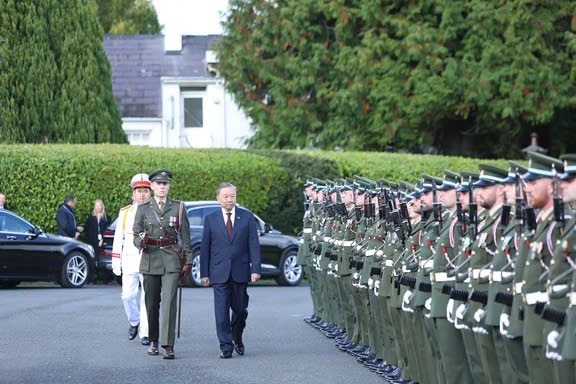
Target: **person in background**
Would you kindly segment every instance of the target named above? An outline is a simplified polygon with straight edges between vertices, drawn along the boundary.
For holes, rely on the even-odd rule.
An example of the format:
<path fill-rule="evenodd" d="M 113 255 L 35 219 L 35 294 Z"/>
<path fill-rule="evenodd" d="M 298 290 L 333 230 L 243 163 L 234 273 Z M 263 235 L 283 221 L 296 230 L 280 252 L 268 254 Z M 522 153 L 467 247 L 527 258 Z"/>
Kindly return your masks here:
<path fill-rule="evenodd" d="M 103 201 L 100 199 L 95 200 L 92 212 L 87 217 L 84 226 L 84 232 L 87 238 L 87 243 L 93 247 L 96 255 L 98 255 L 102 249 L 103 243 L 103 234 L 106 229 L 111 223 L 111 218 L 107 215 Z"/>
<path fill-rule="evenodd" d="M 133 245 L 133 225 L 136 212 L 139 205 L 149 202 L 151 195 L 151 186 L 147 173 L 136 174 L 131 180 L 132 196 L 132 204 L 124 207 L 120 210 L 114 236 L 112 252 L 112 261 L 113 273 L 117 276 L 122 276 L 122 291 L 121 296 L 125 312 L 130 325 L 128 331 L 128 339 L 133 340 L 139 332 L 142 345 L 149 345 L 147 312 L 146 311 L 144 289 L 139 289 L 140 284 L 143 288 L 143 276 L 139 271 L 141 259 L 141 251 Z M 140 300 L 137 299 L 140 290 Z"/>
<path fill-rule="evenodd" d="M 57 234 L 63 236 L 69 237 L 74 239 L 78 239 L 81 233 L 84 230 L 82 226 L 77 226 L 77 223 L 75 215 L 75 209 L 77 202 L 77 198 L 71 194 L 67 194 L 64 201 L 57 211 L 56 219 L 57 223 Z"/>
<path fill-rule="evenodd" d="M 8 209 L 6 205 L 6 197 L 4 193 L 0 192 L 0 210 L 3 209 Z"/>

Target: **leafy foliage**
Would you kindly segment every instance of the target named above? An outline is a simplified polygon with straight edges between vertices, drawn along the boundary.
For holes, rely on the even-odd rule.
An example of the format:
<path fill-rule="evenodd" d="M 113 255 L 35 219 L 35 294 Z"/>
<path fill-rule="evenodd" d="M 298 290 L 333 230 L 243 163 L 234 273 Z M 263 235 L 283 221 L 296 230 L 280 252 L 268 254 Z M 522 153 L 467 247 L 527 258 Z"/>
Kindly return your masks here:
<path fill-rule="evenodd" d="M 111 73 L 109 64 L 102 46 L 103 34 L 97 20 L 93 2 L 85 0 L 0 0 L 0 48 L 0 114 L 1 118 L 0 143 L 40 143 L 55 142 L 100 143 L 107 142 L 126 143 L 127 139 L 122 129 L 120 115 L 112 92 Z"/>
<path fill-rule="evenodd" d="M 309 176 L 326 180 L 359 175 L 376 180 L 383 178 L 393 181 L 407 181 L 412 183 L 424 173 L 439 175 L 445 169 L 456 171 L 476 171 L 479 163 L 486 160 L 457 157 L 379 153 L 259 150 L 255 151 L 223 150 L 204 150 L 147 148 L 108 144 L 104 145 L 0 145 L 2 156 L 0 163 L 0 191 L 6 193 L 8 206 L 19 214 L 50 232 L 55 231 L 55 214 L 66 193 L 74 193 L 78 196 L 77 217 L 81 221 L 91 212 L 94 199 L 103 199 L 109 214 L 114 217 L 120 208 L 130 203 L 131 194 L 129 183 L 134 174 L 168 167 L 174 174 L 170 195 L 174 198 L 184 200 L 214 200 L 217 185 L 226 180 L 238 187 L 238 202 L 260 215 L 275 227 L 286 233 L 295 234 L 301 229 L 303 210 L 303 184 Z M 506 161 L 490 161 L 491 163 L 507 168 Z"/>
<path fill-rule="evenodd" d="M 162 28 L 159 23 L 155 8 L 150 0 L 95 0 L 98 10 L 98 17 L 104 32 L 117 35 L 128 34 L 159 34 Z"/>
<path fill-rule="evenodd" d="M 571 129 L 576 105 L 574 80 L 576 43 L 573 1 L 427 0 L 400 1 L 396 0 L 275 0 L 232 0 L 229 14 L 224 24 L 226 34 L 219 45 L 220 70 L 228 88 L 253 121 L 255 134 L 249 143 L 256 148 L 313 148 L 381 151 L 390 149 L 492 157 L 518 157 L 520 149 L 528 144 L 530 131 L 538 132 L 543 144 L 555 154 L 576 148 L 576 133 Z"/>

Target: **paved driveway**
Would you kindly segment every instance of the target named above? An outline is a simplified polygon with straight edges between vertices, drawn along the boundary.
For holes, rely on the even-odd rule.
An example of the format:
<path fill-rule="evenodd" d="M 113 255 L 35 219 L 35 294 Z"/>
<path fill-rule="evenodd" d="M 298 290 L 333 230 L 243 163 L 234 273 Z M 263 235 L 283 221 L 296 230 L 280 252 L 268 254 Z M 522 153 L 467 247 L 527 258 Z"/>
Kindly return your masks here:
<path fill-rule="evenodd" d="M 250 300 L 248 323 L 244 336 L 247 354 L 221 361 L 215 331 L 211 289 L 184 289 L 182 333 L 175 346 L 176 359 L 172 361 L 164 360 L 159 356 L 148 356 L 145 349 L 137 340 L 129 341 L 126 335 L 128 326 L 121 303 L 119 286 L 87 286 L 81 289 L 65 289 L 55 286 L 41 286 L 36 285 L 0 291 L 0 384 L 23 383 L 160 383 L 164 384 L 189 383 L 271 384 L 286 383 L 324 384 L 329 383 L 385 383 L 384 379 L 366 369 L 350 356 L 336 349 L 333 342 L 301 320 L 311 312 L 311 302 L 307 286 L 292 287 L 258 286 L 249 288 Z"/>

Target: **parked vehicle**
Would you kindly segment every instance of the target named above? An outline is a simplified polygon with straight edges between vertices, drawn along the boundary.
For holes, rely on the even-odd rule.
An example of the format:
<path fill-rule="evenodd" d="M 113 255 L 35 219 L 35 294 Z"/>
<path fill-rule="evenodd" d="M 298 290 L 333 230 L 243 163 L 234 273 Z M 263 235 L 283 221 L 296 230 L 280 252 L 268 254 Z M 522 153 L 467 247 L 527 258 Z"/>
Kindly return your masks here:
<path fill-rule="evenodd" d="M 89 281 L 96 269 L 96 258 L 92 246 L 67 237 L 44 233 L 42 229 L 9 210 L 0 210 L 0 288 L 12 288 L 25 281 L 54 281 L 66 288 L 81 288 Z"/>
<path fill-rule="evenodd" d="M 285 235 L 273 228 L 259 217 L 255 215 L 260 239 L 262 278 L 274 278 L 279 285 L 292 286 L 298 285 L 303 277 L 303 268 L 295 263 L 298 249 L 298 239 L 292 236 Z M 202 239 L 202 232 L 204 217 L 214 211 L 221 208 L 217 201 L 191 201 L 184 204 L 187 212 L 190 224 L 190 234 L 193 251 L 192 270 L 186 282 L 186 286 L 200 287 L 200 247 Z M 111 271 L 111 253 L 116 220 L 104 234 L 104 250 L 99 256 L 99 267 Z"/>

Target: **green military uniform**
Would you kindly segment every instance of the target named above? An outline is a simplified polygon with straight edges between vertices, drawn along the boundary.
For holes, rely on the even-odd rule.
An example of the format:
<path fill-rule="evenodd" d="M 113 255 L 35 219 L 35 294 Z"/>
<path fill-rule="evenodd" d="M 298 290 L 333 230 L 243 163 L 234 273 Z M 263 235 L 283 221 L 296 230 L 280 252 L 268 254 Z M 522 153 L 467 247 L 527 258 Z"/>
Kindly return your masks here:
<path fill-rule="evenodd" d="M 149 325 L 149 338 L 151 342 L 159 342 L 162 347 L 174 347 L 175 331 L 177 308 L 177 291 L 182 261 L 186 264 L 191 265 L 191 249 L 188 217 L 182 202 L 167 198 L 162 209 L 158 206 L 155 197 L 149 202 L 138 206 L 133 227 L 135 246 L 142 249 L 140 271 L 143 275 L 146 307 Z M 169 182 L 172 175 L 167 169 L 151 173 L 149 177 L 151 182 Z M 184 261 L 180 258 L 177 251 L 183 251 Z"/>
<path fill-rule="evenodd" d="M 470 247 L 471 253 L 469 271 L 470 282 L 469 287 L 469 299 L 464 320 L 472 326 L 482 366 L 489 383 L 502 383 L 502 375 L 500 365 L 506 366 L 504 350 L 495 348 L 493 334 L 496 328 L 486 326 L 484 320 L 488 294 L 488 286 L 491 271 L 489 267 L 496 250 L 502 231 L 500 224 L 502 217 L 502 209 L 503 197 L 495 195 L 497 191 L 489 188 L 494 188 L 507 177 L 508 171 L 486 164 L 480 164 L 481 171 L 478 182 L 474 183 L 474 188 L 489 189 L 481 193 L 492 193 L 495 197 L 494 206 L 484 207 L 489 211 L 479 225 L 476 238 Z M 510 220 L 508 216 L 505 220 Z"/>
<path fill-rule="evenodd" d="M 551 261 L 547 282 L 547 288 L 548 302 L 542 314 L 544 321 L 544 333 L 546 348 L 546 357 L 553 360 L 553 373 L 554 383 L 560 384 L 574 382 L 574 360 L 563 355 L 562 347 L 565 343 L 560 336 L 561 334 L 565 340 L 567 334 L 574 333 L 574 323 L 571 329 L 566 320 L 566 312 L 570 305 L 570 287 L 576 267 L 576 218 L 569 205 L 563 202 L 560 189 L 570 192 L 576 176 L 576 155 L 565 155 L 560 157 L 564 162 L 564 174 L 558 176 L 568 184 L 560 188 L 560 182 L 556 180 L 554 201 L 555 209 L 555 218 L 562 234 L 556 242 L 553 257 Z M 568 194 L 568 198 L 572 200 L 572 194 Z"/>
<path fill-rule="evenodd" d="M 543 328 L 544 324 L 541 314 L 548 297 L 547 297 L 544 277 L 548 272 L 553 251 L 553 246 L 560 233 L 560 228 L 554 220 L 553 208 L 546 205 L 538 215 L 538 225 L 531 243 L 523 273 L 522 290 L 524 306 L 524 320 L 523 339 L 526 358 L 531 382 L 544 382 L 549 379 L 553 367 L 552 362 L 545 357 Z M 561 171 L 563 164 L 558 160 L 537 153 L 529 152 L 529 171 L 522 178 L 528 182 L 542 178 L 551 178 L 556 175 L 554 170 Z M 548 200 L 553 201 L 550 195 Z"/>
<path fill-rule="evenodd" d="M 521 338 L 509 338 L 506 333 L 507 329 L 501 326 L 501 313 L 508 313 L 513 300 L 513 281 L 518 238 L 521 233 L 521 220 L 515 211 L 516 205 L 510 207 L 512 216 L 507 226 L 503 220 L 500 224 L 504 227 L 494 256 L 490 265 L 490 279 L 484 324 L 495 329 L 492 335 L 496 349 L 504 351 L 506 364 L 500 364 L 504 383 L 528 383 L 527 368 Z M 527 168 L 510 160 L 509 174 L 502 184 L 511 184 L 519 181 L 518 175 L 527 172 Z M 521 205 L 518 212 L 521 215 Z"/>
<path fill-rule="evenodd" d="M 452 210 L 445 217 L 445 221 L 434 246 L 432 271 L 430 275 L 432 286 L 430 310 L 430 315 L 434 323 L 439 342 L 438 346 L 442 362 L 445 383 L 471 383 L 472 379 L 467 360 L 462 358 L 466 354 L 461 333 L 447 320 L 447 308 L 449 297 L 446 293 L 450 292 L 454 286 L 455 278 L 452 271 L 456 267 L 454 263 L 462 235 L 461 224 L 458 219 L 458 213 L 456 207 L 446 207 Z M 447 193 L 461 193 L 454 190 L 460 187 L 460 175 L 444 170 L 445 176 L 442 184 L 438 189 Z"/>
<path fill-rule="evenodd" d="M 468 213 L 465 236 L 463 232 L 461 243 L 454 264 L 457 266 L 450 271 L 450 275 L 455 277 L 454 287 L 450 292 L 450 298 L 447 309 L 447 319 L 453 323 L 455 328 L 460 330 L 465 348 L 466 352 L 466 356 L 473 381 L 478 384 L 487 382 L 487 378 L 483 368 L 475 336 L 471 329 L 472 325 L 464 319 L 469 296 L 468 288 L 470 283 L 469 268 L 472 253 L 470 247 L 475 240 L 478 227 L 478 222 L 482 222 L 486 213 L 485 210 L 478 214 L 476 202 L 473 198 L 474 194 L 472 185 L 479 177 L 478 173 L 461 172 L 463 182 L 460 190 L 469 193 L 466 209 Z"/>

